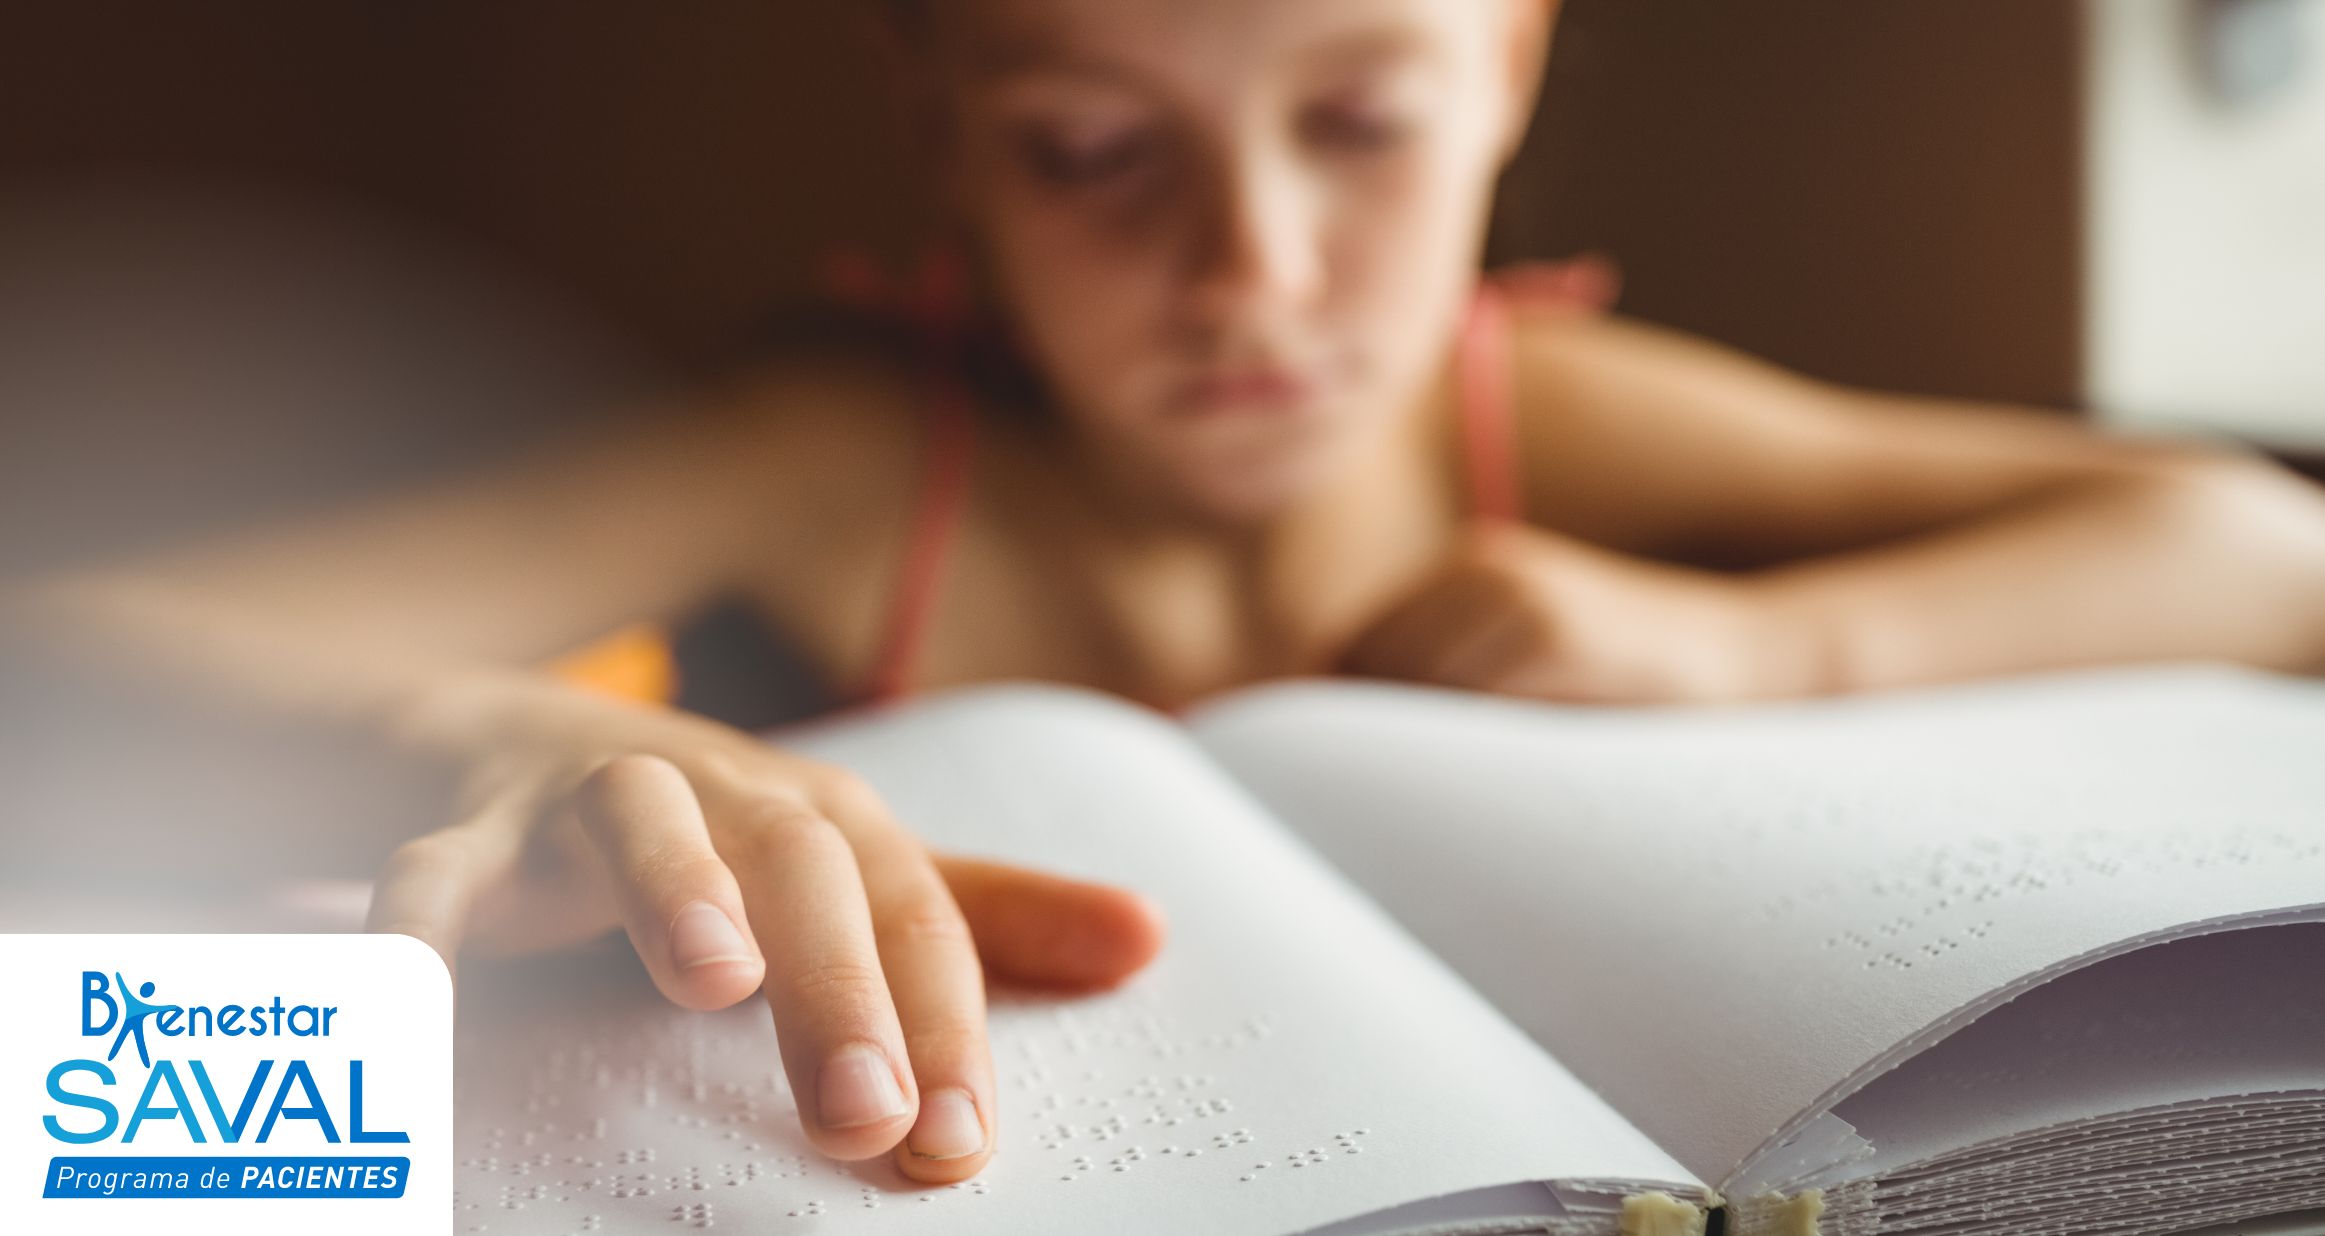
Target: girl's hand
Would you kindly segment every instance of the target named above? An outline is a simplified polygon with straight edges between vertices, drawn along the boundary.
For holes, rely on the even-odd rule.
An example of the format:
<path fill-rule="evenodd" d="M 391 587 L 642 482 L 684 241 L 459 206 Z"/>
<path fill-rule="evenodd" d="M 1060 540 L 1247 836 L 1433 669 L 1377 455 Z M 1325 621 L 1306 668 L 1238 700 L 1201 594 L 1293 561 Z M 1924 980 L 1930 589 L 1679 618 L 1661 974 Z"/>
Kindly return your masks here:
<path fill-rule="evenodd" d="M 1472 534 L 1420 586 L 1389 606 L 1352 644 L 1343 664 L 1355 673 L 1552 700 L 1603 703 L 1732 702 L 1771 692 L 1773 643 L 1761 634 L 1769 624 L 1744 584 L 1728 577 L 1655 563 L 1609 551 L 1539 528 L 1495 524 Z"/>
<path fill-rule="evenodd" d="M 846 771 L 786 754 L 705 718 L 627 703 L 551 682 L 492 682 L 440 696 L 409 723 L 421 745 L 485 753 L 468 759 L 456 824 L 401 844 L 377 884 L 368 925 L 425 939 L 450 962 L 463 947 L 506 954 L 579 942 L 620 923 L 663 994 L 691 1010 L 730 1007 L 763 986 L 808 1139 L 832 1157 L 860 1160 L 892 1150 L 905 1173 L 930 1183 L 962 1180 L 982 1168 L 994 1144 L 996 1081 L 987 1040 L 981 960 L 1005 977 L 1068 986 L 1112 985 L 1141 968 L 1159 948 L 1163 927 L 1154 905 L 1130 891 L 987 862 L 933 855 L 899 826 L 873 789 Z"/>

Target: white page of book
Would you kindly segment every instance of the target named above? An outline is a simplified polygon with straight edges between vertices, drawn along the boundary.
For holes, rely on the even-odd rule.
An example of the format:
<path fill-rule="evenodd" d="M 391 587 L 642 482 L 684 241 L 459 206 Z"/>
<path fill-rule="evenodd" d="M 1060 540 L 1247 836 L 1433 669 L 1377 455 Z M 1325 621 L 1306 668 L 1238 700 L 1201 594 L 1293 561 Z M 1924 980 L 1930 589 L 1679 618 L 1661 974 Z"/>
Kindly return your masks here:
<path fill-rule="evenodd" d="M 1685 1189 L 1694 1180 L 1262 812 L 1167 720 L 1092 694 L 1040 688 L 991 688 L 930 699 L 895 712 L 773 734 L 786 747 L 858 770 L 931 846 L 1129 885 L 1157 899 L 1170 919 L 1170 939 L 1159 958 L 1120 989 L 1097 995 L 1048 995 L 993 985 L 991 1026 L 999 1084 L 1000 1142 L 987 1169 L 961 1186 L 913 1186 L 885 1158 L 847 1165 L 821 1159 L 803 1139 L 762 1002 L 707 1016 L 666 1007 L 616 943 L 602 958 L 530 963 L 507 975 L 464 970 L 459 1059 L 460 1231 L 551 1233 L 738 1227 L 749 1231 L 1226 1233 L 1283 1234 L 1458 1191 L 1544 1180 L 1639 1179 Z M 1482 1198 L 1485 1212 L 1562 1213 L 1552 1190 L 1534 1185 Z"/>
<path fill-rule="evenodd" d="M 1377 684 L 1308 682 L 1244 692 L 1199 711 L 1190 723 L 1214 755 L 1440 955 L 1690 1168 L 1716 1183 L 1787 1124 L 1839 1094 L 1901 1045 L 2026 976 L 2194 924 L 2325 902 L 2325 685 L 2205 663 L 2060 673 L 1869 696 L 1724 709 L 1592 709 Z"/>

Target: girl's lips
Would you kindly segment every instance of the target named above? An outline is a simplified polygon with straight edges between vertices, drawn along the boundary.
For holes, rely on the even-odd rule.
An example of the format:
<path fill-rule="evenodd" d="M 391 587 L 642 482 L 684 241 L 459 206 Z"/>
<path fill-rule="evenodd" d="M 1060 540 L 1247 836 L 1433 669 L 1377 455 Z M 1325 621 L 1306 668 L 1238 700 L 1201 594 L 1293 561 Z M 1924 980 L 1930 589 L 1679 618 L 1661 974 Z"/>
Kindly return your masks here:
<path fill-rule="evenodd" d="M 1217 371 L 1199 375 L 1180 386 L 1175 404 L 1183 411 L 1197 413 L 1249 410 L 1290 409 L 1312 401 L 1317 385 L 1311 377 L 1284 367 Z"/>

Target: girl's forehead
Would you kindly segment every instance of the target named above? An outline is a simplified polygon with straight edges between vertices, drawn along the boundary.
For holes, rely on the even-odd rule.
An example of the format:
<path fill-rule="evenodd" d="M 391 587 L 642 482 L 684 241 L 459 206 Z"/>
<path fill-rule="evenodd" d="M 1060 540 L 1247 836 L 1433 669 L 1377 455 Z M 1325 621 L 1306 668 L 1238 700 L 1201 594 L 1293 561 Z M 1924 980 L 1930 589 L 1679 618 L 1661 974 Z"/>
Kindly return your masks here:
<path fill-rule="evenodd" d="M 993 77 L 1046 69 L 1104 70 L 1119 73 L 1176 75 L 1235 63 L 1247 68 L 1307 69 L 1370 59 L 1455 58 L 1493 42 L 1493 17 L 1512 0 L 945 0 L 938 19 L 949 27 L 947 42 L 963 55 L 963 67 L 977 77 Z"/>

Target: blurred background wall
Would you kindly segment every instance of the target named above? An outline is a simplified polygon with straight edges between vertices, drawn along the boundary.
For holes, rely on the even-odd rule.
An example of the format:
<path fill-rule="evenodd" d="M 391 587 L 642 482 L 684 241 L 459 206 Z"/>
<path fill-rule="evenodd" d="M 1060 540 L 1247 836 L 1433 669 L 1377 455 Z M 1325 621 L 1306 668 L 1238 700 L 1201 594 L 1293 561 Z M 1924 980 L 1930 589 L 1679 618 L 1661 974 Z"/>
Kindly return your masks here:
<path fill-rule="evenodd" d="M 764 312 L 808 288 L 816 252 L 838 240 L 905 255 L 926 223 L 854 0 L 500 0 L 487 4 L 84 0 L 0 9 L 0 316 L 14 311 L 16 358 L 0 357 L 0 400 L 13 472 L 54 477 L 107 457 L 138 499 L 116 523 L 187 527 L 201 476 L 241 478 L 219 502 L 256 509 L 274 486 L 306 493 L 421 472 L 547 433 L 622 392 L 726 363 Z M 2093 261 L 2086 193 L 2094 6 L 2179 12 L 2204 0 L 1567 0 L 1537 130 L 1509 179 L 1492 246 L 1497 258 L 1607 251 L 1627 273 L 1622 307 L 1835 380 L 2076 409 L 2086 402 Z M 81 261 L 106 266 L 121 298 L 190 249 L 217 269 L 257 271 L 223 307 L 191 292 L 199 262 L 101 355 L 59 355 L 42 334 Z M 287 376 L 260 353 L 269 324 L 338 321 L 315 307 L 330 298 L 355 306 L 327 336 L 357 380 Z M 125 497 L 82 482 L 67 492 L 14 485 L 0 524 L 97 518 Z M 414 378 L 438 350 L 498 378 L 433 392 Z M 191 323 L 223 336 L 199 363 L 141 358 Z M 447 313 L 410 288 L 429 270 L 487 312 Z M 109 396 L 60 397 L 75 372 L 134 370 Z M 158 435 L 139 425 L 159 401 L 179 427 Z M 2161 390 L 2164 403 L 2202 403 L 2200 384 Z"/>
<path fill-rule="evenodd" d="M 2325 0 L 2224 0 L 2191 5 L 2099 2 L 2093 5 L 2087 92 L 2088 127 L 2086 388 L 2094 405 L 2127 426 L 2208 425 L 2289 447 L 2325 450 Z"/>
<path fill-rule="evenodd" d="M 835 237 L 897 246 L 922 222 L 861 28 L 863 6 L 846 0 L 695 0 L 679 5 L 531 0 L 383 5 L 250 0 L 220 6 L 96 0 L 70 5 L 12 5 L 0 28 L 0 176 L 10 188 L 130 166 L 334 195 L 476 243 L 588 298 L 673 360 L 711 355 L 771 298 L 802 288 L 812 250 Z M 1852 380 L 2058 401 L 2073 395 L 2077 13 L 2067 0 L 1750 0 L 1569 0 L 1536 135 L 1513 178 L 1497 251 L 1510 256 L 1604 247 L 1633 273 L 1628 307 Z"/>
<path fill-rule="evenodd" d="M 0 24 L 0 171 L 12 188 L 78 174 L 140 168 L 335 197 L 459 239 L 584 297 L 668 358 L 696 359 L 768 299 L 797 284 L 806 252 L 827 236 L 895 237 L 915 216 L 871 80 L 856 5 L 843 0 L 695 0 L 682 4 L 539 0 L 389 4 L 269 0 L 198 6 L 149 0 L 97 0 L 69 5 L 9 5 Z"/>
<path fill-rule="evenodd" d="M 1710 335 L 1824 377 L 1897 389 L 2067 405 L 2077 402 L 2080 269 L 2078 6 L 2065 0 L 1767 0 L 1711 4 L 1678 0 L 1570 0 L 1560 26 L 1541 116 L 1503 202 L 1500 249 L 1515 254 L 1602 247 L 1624 264 L 1626 310 Z"/>

